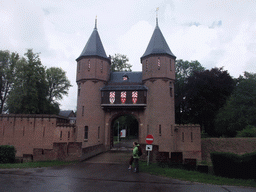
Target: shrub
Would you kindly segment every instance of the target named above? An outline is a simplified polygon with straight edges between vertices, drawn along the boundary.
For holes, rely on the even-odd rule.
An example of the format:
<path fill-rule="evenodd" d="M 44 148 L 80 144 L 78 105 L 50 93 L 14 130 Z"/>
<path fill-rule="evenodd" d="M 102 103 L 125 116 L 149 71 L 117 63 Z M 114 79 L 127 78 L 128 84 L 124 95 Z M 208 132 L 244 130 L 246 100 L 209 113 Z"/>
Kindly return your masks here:
<path fill-rule="evenodd" d="M 16 151 L 14 147 L 15 146 L 3 145 L 1 146 L 0 147 L 0 163 L 14 163 L 15 161 L 15 155 Z"/>
<path fill-rule="evenodd" d="M 236 178 L 237 172 L 239 172 L 237 168 L 237 165 L 239 161 L 240 160 L 238 155 L 232 153 L 214 152 L 210 154 L 213 166 L 213 168 L 215 175 L 232 178 Z"/>
<path fill-rule="evenodd" d="M 238 131 L 236 137 L 256 137 L 256 127 L 252 126 L 253 125 L 250 125 L 246 126 L 246 128 L 240 131 Z"/>
<path fill-rule="evenodd" d="M 242 155 L 241 156 L 236 154 L 230 153 L 216 152 L 210 153 L 213 166 L 214 173 L 219 176 L 233 178 L 252 179 L 256 179 L 256 164 L 255 166 L 256 158 L 256 152 Z"/>
<path fill-rule="evenodd" d="M 242 169 L 244 173 L 242 178 L 245 179 L 256 179 L 256 152 L 252 152 L 254 153 L 249 153 L 242 155 L 242 159 L 241 166 L 240 165 L 241 171 Z"/>

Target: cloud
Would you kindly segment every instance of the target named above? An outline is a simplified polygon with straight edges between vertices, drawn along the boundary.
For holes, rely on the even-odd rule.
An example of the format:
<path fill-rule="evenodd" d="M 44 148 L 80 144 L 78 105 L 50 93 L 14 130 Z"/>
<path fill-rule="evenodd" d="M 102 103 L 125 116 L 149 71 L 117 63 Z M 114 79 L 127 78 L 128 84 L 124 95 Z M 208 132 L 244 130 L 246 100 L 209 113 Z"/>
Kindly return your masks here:
<path fill-rule="evenodd" d="M 144 53 L 145 52 L 153 32 L 153 28 L 148 22 L 144 21 L 139 21 L 134 25 L 124 34 L 118 38 L 118 48 L 121 52 L 121 54 L 123 54 L 127 55 L 129 59 L 131 64 L 133 65 L 132 70 L 135 71 L 141 71 L 142 67 L 140 62 L 140 58 Z"/>
<path fill-rule="evenodd" d="M 37 5 L 32 3 L 29 1 L 24 0 L 24 1 L 3 1 L 3 7 L 0 11 L 2 17 L 1 38 L 1 42 L 6 49 L 10 49 L 12 51 L 24 52 L 24 48 L 35 48 L 37 52 L 40 51 L 47 51 L 48 46 L 45 35 L 44 26 L 44 16 L 42 10 Z"/>
<path fill-rule="evenodd" d="M 160 28 L 171 50 L 178 59 L 189 60 L 197 60 L 205 67 L 209 69 L 213 67 L 224 67 L 233 77 L 237 77 L 245 71 L 256 72 L 256 38 L 255 34 L 256 28 L 256 1 L 222 0 L 189 1 L 171 0 L 148 1 L 144 0 L 140 1 L 134 0 L 129 1 L 111 0 L 88 1 L 80 0 L 73 1 L 67 0 L 58 1 L 2 0 L 0 4 L 0 50 L 6 49 L 23 54 L 27 48 L 33 48 L 34 52 L 39 52 L 43 65 L 50 67 L 60 67 L 67 72 L 67 76 L 73 86 L 69 91 L 69 95 L 61 101 L 62 109 L 75 109 L 77 93 L 76 78 L 76 59 L 83 49 L 94 28 L 95 16 L 98 15 L 98 30 L 107 55 L 113 55 L 119 53 L 127 55 L 133 67 L 133 71 L 141 71 L 140 59 L 147 47 L 155 27 L 156 7 L 159 7 L 158 16 Z"/>

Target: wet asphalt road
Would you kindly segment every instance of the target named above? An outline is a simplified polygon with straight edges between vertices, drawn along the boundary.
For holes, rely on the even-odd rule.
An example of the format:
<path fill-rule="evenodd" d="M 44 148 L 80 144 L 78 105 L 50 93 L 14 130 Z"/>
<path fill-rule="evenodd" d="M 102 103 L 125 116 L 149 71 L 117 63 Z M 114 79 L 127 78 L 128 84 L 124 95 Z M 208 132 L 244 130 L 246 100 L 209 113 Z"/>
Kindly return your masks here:
<path fill-rule="evenodd" d="M 133 173 L 132 171 L 128 171 L 128 167 L 127 162 L 131 154 L 130 149 L 120 148 L 110 152 L 101 154 L 86 161 L 71 165 L 47 168 L 25 169 L 5 169 L 0 170 L 0 191 L 17 192 L 46 192 L 59 191 L 63 192 L 100 191 L 114 191 L 122 192 L 139 191 L 148 192 L 155 191 L 159 192 L 164 191 L 183 191 L 187 192 L 194 191 L 217 192 L 215 191 L 224 192 L 249 192 L 256 191 L 256 188 L 237 187 L 229 186 L 205 185 L 207 184 L 194 183 L 150 175 L 145 173 Z"/>

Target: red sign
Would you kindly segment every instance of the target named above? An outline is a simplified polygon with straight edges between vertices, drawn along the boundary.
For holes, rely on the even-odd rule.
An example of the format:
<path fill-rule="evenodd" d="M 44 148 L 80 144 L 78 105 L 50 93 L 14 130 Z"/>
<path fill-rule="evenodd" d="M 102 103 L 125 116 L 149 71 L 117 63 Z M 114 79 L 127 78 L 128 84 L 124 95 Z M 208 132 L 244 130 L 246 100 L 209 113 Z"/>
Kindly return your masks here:
<path fill-rule="evenodd" d="M 154 140 L 153 136 L 149 134 L 146 138 L 146 143 L 148 144 L 152 144 Z"/>

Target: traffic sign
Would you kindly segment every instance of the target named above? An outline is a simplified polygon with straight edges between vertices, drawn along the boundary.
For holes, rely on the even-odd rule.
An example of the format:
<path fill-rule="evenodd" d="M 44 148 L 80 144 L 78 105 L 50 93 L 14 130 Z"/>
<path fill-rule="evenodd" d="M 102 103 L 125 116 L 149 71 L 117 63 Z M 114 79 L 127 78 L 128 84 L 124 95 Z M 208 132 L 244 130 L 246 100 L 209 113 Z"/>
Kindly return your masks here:
<path fill-rule="evenodd" d="M 154 140 L 153 136 L 149 134 L 146 138 L 146 143 L 148 144 L 152 144 Z"/>
<path fill-rule="evenodd" d="M 152 151 L 152 145 L 146 145 L 146 151 Z"/>

